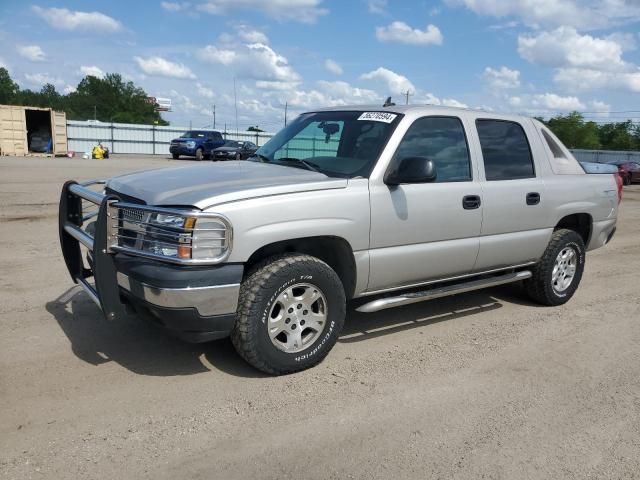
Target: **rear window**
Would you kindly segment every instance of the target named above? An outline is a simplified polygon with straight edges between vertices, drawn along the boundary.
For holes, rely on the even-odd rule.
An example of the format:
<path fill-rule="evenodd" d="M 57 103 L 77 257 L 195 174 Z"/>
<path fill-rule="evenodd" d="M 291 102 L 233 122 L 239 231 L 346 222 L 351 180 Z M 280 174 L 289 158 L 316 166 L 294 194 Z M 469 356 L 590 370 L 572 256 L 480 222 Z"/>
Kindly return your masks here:
<path fill-rule="evenodd" d="M 535 177 L 534 165 L 528 140 L 522 126 L 516 122 L 488 119 L 477 119 L 476 124 L 482 149 L 486 180 L 491 181 L 522 179 Z"/>

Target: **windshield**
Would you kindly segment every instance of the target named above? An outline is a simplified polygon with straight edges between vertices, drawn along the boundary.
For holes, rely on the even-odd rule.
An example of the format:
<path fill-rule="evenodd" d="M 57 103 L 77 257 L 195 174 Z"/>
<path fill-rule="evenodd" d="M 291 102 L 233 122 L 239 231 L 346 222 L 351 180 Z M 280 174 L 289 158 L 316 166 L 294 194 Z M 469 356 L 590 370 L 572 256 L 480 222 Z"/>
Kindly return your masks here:
<path fill-rule="evenodd" d="M 337 111 L 302 114 L 282 130 L 263 146 L 258 149 L 252 161 L 272 163 L 311 170 L 316 170 L 329 176 L 350 178 L 369 175 L 381 152 L 403 115 L 387 112 Z"/>
<path fill-rule="evenodd" d="M 237 141 L 229 140 L 224 143 L 223 147 L 237 148 L 241 147 L 241 143 Z"/>
<path fill-rule="evenodd" d="M 205 132 L 197 131 L 187 131 L 179 138 L 204 138 L 205 136 Z"/>

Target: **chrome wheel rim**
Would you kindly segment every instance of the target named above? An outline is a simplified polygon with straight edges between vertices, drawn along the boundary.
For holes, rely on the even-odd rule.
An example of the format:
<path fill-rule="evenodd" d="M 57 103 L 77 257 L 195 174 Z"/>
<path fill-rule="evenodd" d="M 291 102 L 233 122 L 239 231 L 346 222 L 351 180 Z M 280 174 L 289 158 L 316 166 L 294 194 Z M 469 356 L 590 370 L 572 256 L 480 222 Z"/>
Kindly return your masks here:
<path fill-rule="evenodd" d="M 566 291 L 572 283 L 577 269 L 577 262 L 578 256 L 576 251 L 573 247 L 567 246 L 560 251 L 555 261 L 552 273 L 552 285 L 554 290 L 558 293 L 562 293 Z"/>
<path fill-rule="evenodd" d="M 327 319 L 327 303 L 325 295 L 317 286 L 306 283 L 298 283 L 287 288 L 279 294 L 270 311 L 268 319 L 268 334 L 274 346 L 285 353 L 297 353 L 313 345 L 318 339 L 324 329 Z"/>

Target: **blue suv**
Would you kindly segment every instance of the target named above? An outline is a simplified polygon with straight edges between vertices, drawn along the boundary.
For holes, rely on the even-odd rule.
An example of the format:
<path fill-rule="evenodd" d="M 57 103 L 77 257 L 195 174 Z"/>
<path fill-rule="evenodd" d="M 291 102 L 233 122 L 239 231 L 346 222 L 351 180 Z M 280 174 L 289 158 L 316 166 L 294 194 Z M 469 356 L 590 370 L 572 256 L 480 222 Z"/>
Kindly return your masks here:
<path fill-rule="evenodd" d="M 174 159 L 178 159 L 181 155 L 193 157 L 197 160 L 201 160 L 210 158 L 214 149 L 220 147 L 224 144 L 224 140 L 220 132 L 216 131 L 194 130 L 185 132 L 180 138 L 171 140 L 169 149 Z"/>

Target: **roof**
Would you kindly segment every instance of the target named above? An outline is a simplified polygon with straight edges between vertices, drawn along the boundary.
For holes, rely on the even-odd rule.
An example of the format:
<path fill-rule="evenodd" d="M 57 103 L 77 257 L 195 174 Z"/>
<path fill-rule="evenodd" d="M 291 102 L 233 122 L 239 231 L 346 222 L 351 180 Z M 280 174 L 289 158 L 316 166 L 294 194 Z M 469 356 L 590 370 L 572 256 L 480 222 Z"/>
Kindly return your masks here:
<path fill-rule="evenodd" d="M 338 106 L 309 110 L 313 112 L 332 111 L 370 111 L 379 112 L 381 111 L 400 114 L 430 112 L 436 111 L 443 114 L 460 114 L 460 112 L 485 113 L 488 115 L 513 119 L 529 118 L 518 114 L 488 111 L 477 109 L 427 104 L 419 105 L 397 105 L 385 107 L 381 104 L 369 105 L 352 105 Z"/>

